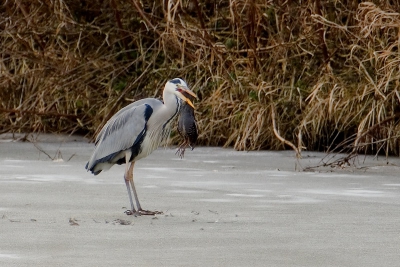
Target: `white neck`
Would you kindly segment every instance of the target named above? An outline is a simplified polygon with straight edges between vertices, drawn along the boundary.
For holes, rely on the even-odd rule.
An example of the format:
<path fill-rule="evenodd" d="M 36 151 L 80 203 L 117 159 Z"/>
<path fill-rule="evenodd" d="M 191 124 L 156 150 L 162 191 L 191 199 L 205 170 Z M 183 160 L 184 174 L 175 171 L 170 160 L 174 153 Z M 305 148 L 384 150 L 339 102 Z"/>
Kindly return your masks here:
<path fill-rule="evenodd" d="M 181 100 L 178 99 L 174 94 L 168 93 L 164 91 L 163 96 L 164 104 L 162 108 L 162 111 L 160 109 L 160 113 L 162 112 L 162 114 L 159 114 L 166 120 L 172 120 L 177 114 L 181 106 Z"/>

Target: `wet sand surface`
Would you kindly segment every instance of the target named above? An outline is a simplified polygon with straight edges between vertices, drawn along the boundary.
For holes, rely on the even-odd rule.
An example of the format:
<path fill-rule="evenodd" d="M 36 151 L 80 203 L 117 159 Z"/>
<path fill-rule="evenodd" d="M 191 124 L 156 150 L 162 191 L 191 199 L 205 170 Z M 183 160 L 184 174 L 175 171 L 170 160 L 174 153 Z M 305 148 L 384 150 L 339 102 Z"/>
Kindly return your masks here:
<path fill-rule="evenodd" d="M 231 149 L 200 147 L 192 151 L 187 150 L 183 160 L 177 157 L 173 148 L 159 149 L 148 157 L 136 162 L 134 176 L 143 209 L 164 211 L 162 215 L 134 217 L 123 213 L 130 206 L 123 178 L 124 166 L 115 166 L 97 176 L 87 173 L 84 167 L 94 147 L 81 138 L 48 137 L 37 141 L 37 145 L 51 157 L 55 158 L 60 149 L 62 160 L 53 161 L 30 142 L 12 142 L 4 136 L 0 141 L 0 266 L 257 266 L 400 266 L 400 160 L 396 158 L 374 160 L 370 157 L 360 159 L 356 167 L 327 169 L 311 172 L 296 171 L 296 160 L 292 151 L 272 151 L 240 152 Z M 304 152 L 300 163 L 303 167 L 316 165 L 326 155 L 322 153 Z"/>

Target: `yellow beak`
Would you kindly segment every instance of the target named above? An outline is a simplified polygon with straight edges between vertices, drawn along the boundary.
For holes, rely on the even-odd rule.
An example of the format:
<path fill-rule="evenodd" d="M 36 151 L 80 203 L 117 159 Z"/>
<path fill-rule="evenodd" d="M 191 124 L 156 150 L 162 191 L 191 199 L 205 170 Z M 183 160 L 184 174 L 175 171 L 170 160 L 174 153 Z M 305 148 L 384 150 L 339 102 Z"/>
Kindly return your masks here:
<path fill-rule="evenodd" d="M 198 99 L 197 95 L 187 87 L 186 86 L 178 85 L 178 91 L 176 92 L 179 97 L 188 104 L 194 109 L 194 105 L 191 100 L 190 98 L 194 98 Z M 185 96 L 186 95 L 188 96 Z"/>

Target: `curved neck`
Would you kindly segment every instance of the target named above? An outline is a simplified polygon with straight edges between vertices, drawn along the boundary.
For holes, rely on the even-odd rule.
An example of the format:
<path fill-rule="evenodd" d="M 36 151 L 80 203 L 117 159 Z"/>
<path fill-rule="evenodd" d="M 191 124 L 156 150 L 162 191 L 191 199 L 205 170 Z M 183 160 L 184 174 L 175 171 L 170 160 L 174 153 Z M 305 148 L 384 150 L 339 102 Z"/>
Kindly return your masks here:
<path fill-rule="evenodd" d="M 181 102 L 178 98 L 178 97 L 173 94 L 169 93 L 166 93 L 164 90 L 163 97 L 164 102 L 163 109 L 163 115 L 171 119 L 176 116 L 179 111 L 181 106 Z"/>
<path fill-rule="evenodd" d="M 163 97 L 163 101 L 164 103 L 156 110 L 155 110 L 148 123 L 149 129 L 155 130 L 160 129 L 160 130 L 169 125 L 171 121 L 175 118 L 179 111 L 181 106 L 180 100 L 173 94 L 164 92 Z"/>

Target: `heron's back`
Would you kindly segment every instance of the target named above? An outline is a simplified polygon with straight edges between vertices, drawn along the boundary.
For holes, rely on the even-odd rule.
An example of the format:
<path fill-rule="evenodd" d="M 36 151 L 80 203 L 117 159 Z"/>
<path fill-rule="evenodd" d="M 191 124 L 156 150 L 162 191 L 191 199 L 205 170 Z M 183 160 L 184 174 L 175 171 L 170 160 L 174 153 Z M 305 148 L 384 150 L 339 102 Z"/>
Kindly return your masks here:
<path fill-rule="evenodd" d="M 131 152 L 131 157 L 129 161 L 137 160 L 146 156 L 151 153 L 154 149 L 158 147 L 159 143 L 155 143 L 162 140 L 154 140 L 153 146 L 143 149 L 143 145 L 149 143 L 153 131 L 149 127 L 148 123 L 151 119 L 155 110 L 159 110 L 163 103 L 159 100 L 151 98 L 147 98 L 135 102 L 125 107 L 112 116 L 102 129 L 96 138 L 95 149 L 89 161 L 86 166 L 86 169 L 91 171 L 95 175 L 99 174 L 102 170 L 106 170 L 115 164 L 122 164 L 126 163 L 126 152 Z"/>

